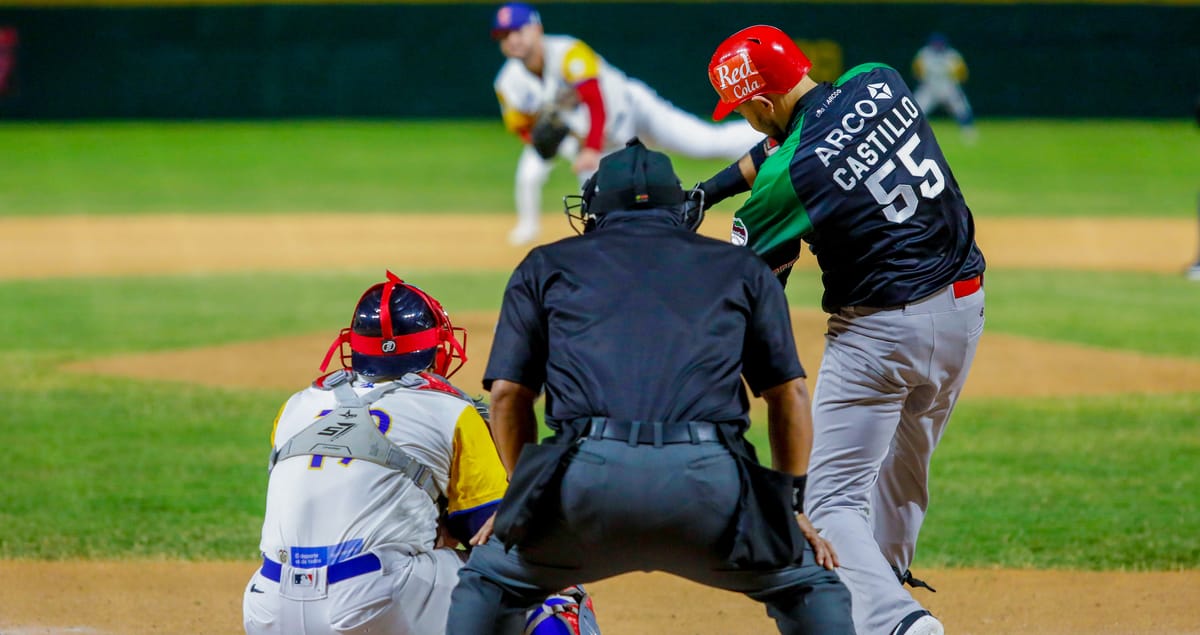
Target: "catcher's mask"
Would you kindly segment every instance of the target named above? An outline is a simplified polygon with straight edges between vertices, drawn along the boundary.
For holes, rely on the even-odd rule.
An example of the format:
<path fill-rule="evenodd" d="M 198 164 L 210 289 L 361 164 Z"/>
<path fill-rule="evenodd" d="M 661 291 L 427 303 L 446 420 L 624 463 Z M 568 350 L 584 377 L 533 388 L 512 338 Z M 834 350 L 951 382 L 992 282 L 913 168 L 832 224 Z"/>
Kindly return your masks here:
<path fill-rule="evenodd" d="M 324 373 L 335 351 L 339 351 L 342 367 L 367 376 L 399 376 L 432 368 L 434 372 L 445 377 L 451 377 L 467 360 L 465 350 L 466 330 L 452 325 L 448 316 L 438 301 L 417 287 L 408 284 L 391 272 L 386 271 L 387 281 L 372 286 L 363 294 L 356 305 L 351 326 L 342 330 L 331 345 L 320 368 Z"/>
<path fill-rule="evenodd" d="M 594 230 L 601 217 L 609 213 L 643 209 L 664 209 L 677 211 L 682 222 L 687 228 L 694 231 L 700 226 L 704 216 L 704 193 L 699 187 L 684 192 L 667 155 L 647 149 L 636 136 L 628 142 L 625 148 L 602 158 L 596 172 L 582 186 L 580 195 L 567 195 L 563 197 L 564 211 L 573 230 L 580 234 Z"/>
<path fill-rule="evenodd" d="M 786 94 L 799 83 L 812 67 L 811 61 L 788 35 L 776 27 L 765 25 L 755 25 L 744 29 L 730 36 L 720 44 L 711 58 L 708 70 L 710 82 L 720 97 L 712 115 L 713 120 L 721 120 L 739 106 L 760 94 Z"/>

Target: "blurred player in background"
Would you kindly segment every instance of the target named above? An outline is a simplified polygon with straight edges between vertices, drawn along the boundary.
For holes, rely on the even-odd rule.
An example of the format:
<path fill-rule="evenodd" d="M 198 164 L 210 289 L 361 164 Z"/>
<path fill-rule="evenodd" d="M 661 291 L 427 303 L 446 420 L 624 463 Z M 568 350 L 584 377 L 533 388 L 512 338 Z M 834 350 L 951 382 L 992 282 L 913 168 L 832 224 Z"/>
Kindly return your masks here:
<path fill-rule="evenodd" d="M 961 85 L 967 80 L 968 72 L 961 54 L 949 44 L 945 35 L 936 32 L 931 34 L 925 46 L 918 50 L 913 62 L 913 72 L 919 83 L 914 92 L 914 97 L 922 111 L 928 115 L 940 106 L 944 106 L 956 119 L 967 142 L 974 142 L 978 136 L 973 121 L 973 112 Z"/>
<path fill-rule="evenodd" d="M 515 194 L 519 222 L 508 237 L 513 245 L 535 241 L 540 229 L 541 193 L 557 156 L 572 161 L 572 168 L 582 184 L 597 168 L 600 156 L 621 148 L 635 135 L 649 146 L 694 158 L 737 158 L 764 137 L 744 122 L 717 125 L 704 121 L 672 105 L 645 84 L 610 65 L 584 42 L 566 35 L 545 35 L 538 12 L 528 4 L 511 3 L 501 6 L 494 16 L 491 33 L 507 60 L 493 82 L 505 126 L 526 143 L 517 165 Z"/>
<path fill-rule="evenodd" d="M 454 545 L 467 543 L 492 515 L 507 487 L 506 473 L 491 438 L 484 408 L 446 380 L 465 360 L 465 331 L 454 327 L 438 301 L 388 271 L 386 281 L 369 287 L 355 307 L 351 325 L 339 334 L 320 369 L 325 370 L 334 353 L 340 351 L 343 369 L 315 379 L 312 385 L 292 395 L 277 416 L 273 433 L 265 516 L 260 545 L 264 560 L 244 592 L 243 618 L 246 634 L 331 635 L 335 633 L 444 634 L 451 593 L 467 553 Z M 516 620 L 498 633 L 554 633 L 598 635 L 589 600 L 579 586 L 555 594 L 529 613 L 530 628 Z M 559 618 L 573 620 L 572 630 L 554 630 Z"/>

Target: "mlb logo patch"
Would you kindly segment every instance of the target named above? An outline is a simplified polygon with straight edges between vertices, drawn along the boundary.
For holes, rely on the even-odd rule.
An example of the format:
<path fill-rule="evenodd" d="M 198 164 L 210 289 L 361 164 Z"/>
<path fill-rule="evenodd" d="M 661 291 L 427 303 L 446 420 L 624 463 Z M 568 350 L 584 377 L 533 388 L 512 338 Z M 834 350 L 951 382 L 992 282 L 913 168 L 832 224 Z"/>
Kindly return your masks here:
<path fill-rule="evenodd" d="M 323 599 L 327 596 L 327 586 L 325 568 L 293 568 L 284 564 L 279 592 L 282 597 L 294 600 L 305 601 Z"/>

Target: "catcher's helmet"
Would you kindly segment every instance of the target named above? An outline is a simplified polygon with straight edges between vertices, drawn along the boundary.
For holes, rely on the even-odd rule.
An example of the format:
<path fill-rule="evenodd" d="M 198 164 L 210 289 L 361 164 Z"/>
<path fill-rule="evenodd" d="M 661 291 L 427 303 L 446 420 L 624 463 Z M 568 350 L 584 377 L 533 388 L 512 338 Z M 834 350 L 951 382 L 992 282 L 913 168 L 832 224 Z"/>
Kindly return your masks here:
<path fill-rule="evenodd" d="M 625 148 L 604 157 L 600 162 L 597 171 L 582 185 L 581 194 L 564 196 L 564 211 L 573 229 L 579 234 L 594 230 L 600 217 L 616 211 L 644 209 L 674 209 L 679 211 L 685 225 L 694 231 L 703 219 L 703 191 L 698 188 L 684 192 L 668 155 L 647 149 L 636 136 L 628 142 Z"/>
<path fill-rule="evenodd" d="M 789 36 L 775 26 L 755 25 L 744 29 L 728 37 L 717 49 L 710 60 L 708 71 L 710 82 L 721 98 L 712 115 L 714 120 L 721 120 L 736 108 L 755 96 L 763 94 L 784 94 L 796 86 L 812 67 L 812 63 Z"/>
<path fill-rule="evenodd" d="M 448 316 L 438 301 L 417 287 L 408 284 L 387 270 L 387 281 L 372 286 L 363 294 L 356 305 L 351 326 L 342 330 L 331 346 L 320 368 L 325 371 L 335 350 L 339 351 L 343 367 L 367 376 L 394 377 L 431 368 L 438 374 L 448 378 L 466 362 L 465 346 L 466 331 L 452 325 Z M 449 368 L 456 359 L 459 364 Z M 347 356 L 346 345 L 351 349 Z"/>

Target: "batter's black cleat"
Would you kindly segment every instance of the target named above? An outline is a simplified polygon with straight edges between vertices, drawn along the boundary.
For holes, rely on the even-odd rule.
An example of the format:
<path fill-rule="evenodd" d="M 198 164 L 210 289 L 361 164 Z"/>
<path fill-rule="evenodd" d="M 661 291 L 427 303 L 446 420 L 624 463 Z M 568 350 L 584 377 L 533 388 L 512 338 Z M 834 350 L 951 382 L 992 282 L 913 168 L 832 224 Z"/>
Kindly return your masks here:
<path fill-rule="evenodd" d="M 913 588 L 925 588 L 932 592 L 936 593 L 936 590 L 921 579 L 916 578 L 912 575 L 910 570 L 900 573 L 897 568 L 893 567 L 893 570 L 902 586 L 906 584 Z"/>

